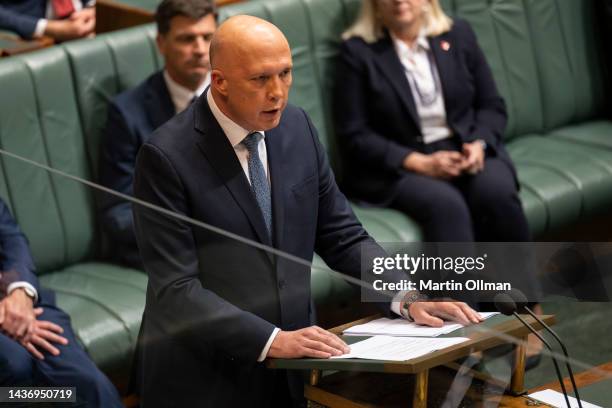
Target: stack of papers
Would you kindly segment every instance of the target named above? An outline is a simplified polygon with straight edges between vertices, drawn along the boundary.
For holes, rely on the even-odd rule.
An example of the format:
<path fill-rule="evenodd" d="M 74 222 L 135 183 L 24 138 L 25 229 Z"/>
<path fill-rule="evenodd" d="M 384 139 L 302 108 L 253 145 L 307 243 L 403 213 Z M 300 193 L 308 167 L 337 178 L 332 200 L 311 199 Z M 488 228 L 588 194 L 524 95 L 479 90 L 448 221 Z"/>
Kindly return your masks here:
<path fill-rule="evenodd" d="M 400 318 L 395 319 L 381 318 L 364 324 L 352 326 L 342 333 L 347 336 L 372 336 L 377 335 L 388 336 L 411 337 L 435 337 L 446 334 L 465 326 L 457 323 L 446 322 L 442 327 L 438 328 L 423 326 Z M 485 319 L 497 314 L 497 312 L 488 312 L 479 314 Z"/>
<path fill-rule="evenodd" d="M 561 408 L 567 408 L 567 403 L 566 405 L 565 399 L 562 393 L 548 389 L 541 391 L 537 392 L 527 395 L 531 398 L 537 400 L 554 407 Z M 584 408 L 603 408 L 601 407 L 581 400 L 582 406 Z M 578 401 L 573 397 L 569 396 L 570 404 L 572 408 L 579 408 Z"/>
<path fill-rule="evenodd" d="M 470 339 L 461 337 L 433 339 L 429 338 L 396 337 L 388 336 L 373 336 L 373 337 L 350 345 L 351 350 L 350 353 L 339 356 L 333 356 L 332 359 L 341 359 L 354 358 L 393 361 L 404 361 L 420 357 L 434 351 L 446 348 L 463 342 Z"/>

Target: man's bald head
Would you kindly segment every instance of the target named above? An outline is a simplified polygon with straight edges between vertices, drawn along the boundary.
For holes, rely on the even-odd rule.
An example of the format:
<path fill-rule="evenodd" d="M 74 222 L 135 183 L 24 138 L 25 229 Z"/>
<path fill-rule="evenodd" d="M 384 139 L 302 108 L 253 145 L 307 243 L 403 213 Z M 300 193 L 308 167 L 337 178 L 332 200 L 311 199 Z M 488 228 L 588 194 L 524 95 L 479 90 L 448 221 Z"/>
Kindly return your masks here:
<path fill-rule="evenodd" d="M 212 69 L 223 69 L 224 65 L 229 61 L 235 61 L 236 56 L 256 53 L 260 48 L 272 45 L 276 45 L 283 44 L 289 51 L 289 45 L 283 33 L 273 24 L 265 20 L 253 16 L 243 15 L 239 15 L 230 18 L 221 24 L 213 38 L 210 47 L 210 57 Z"/>
<path fill-rule="evenodd" d="M 226 20 L 216 31 L 210 46 L 211 72 L 211 93 L 216 103 L 223 113 L 246 130 L 252 131 L 267 130 L 278 125 L 282 112 L 286 105 L 292 78 L 291 74 L 292 64 L 290 47 L 283 33 L 275 25 L 256 17 L 241 15 Z"/>

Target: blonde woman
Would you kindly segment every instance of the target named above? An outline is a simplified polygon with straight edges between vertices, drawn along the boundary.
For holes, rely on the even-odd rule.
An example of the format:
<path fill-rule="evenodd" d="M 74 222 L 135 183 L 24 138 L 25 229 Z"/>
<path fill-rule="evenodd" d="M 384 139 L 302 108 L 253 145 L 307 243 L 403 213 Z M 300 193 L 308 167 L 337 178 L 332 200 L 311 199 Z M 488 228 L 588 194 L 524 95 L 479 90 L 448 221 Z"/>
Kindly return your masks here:
<path fill-rule="evenodd" d="M 437 0 L 364 0 L 359 18 L 344 34 L 336 90 L 336 127 L 342 145 L 346 150 L 348 170 L 345 175 L 347 191 L 358 198 L 372 203 L 397 208 L 420 222 L 427 241 L 529 241 L 530 237 L 527 222 L 517 195 L 517 182 L 514 168 L 502 142 L 507 117 L 504 102 L 498 93 L 489 67 L 470 26 L 463 20 L 452 20 L 444 14 Z"/>
<path fill-rule="evenodd" d="M 528 225 L 518 197 L 518 184 L 514 167 L 502 141 L 507 119 L 505 104 L 498 92 L 488 64 L 468 23 L 459 19 L 451 20 L 442 10 L 437 0 L 363 0 L 361 12 L 354 24 L 344 33 L 335 91 L 335 111 L 336 130 L 346 154 L 345 190 L 350 195 L 373 204 L 395 208 L 409 215 L 421 224 L 427 242 L 493 241 L 521 242 L 530 240 Z M 541 343 L 531 337 L 528 365 L 533 366 L 539 361 Z"/>

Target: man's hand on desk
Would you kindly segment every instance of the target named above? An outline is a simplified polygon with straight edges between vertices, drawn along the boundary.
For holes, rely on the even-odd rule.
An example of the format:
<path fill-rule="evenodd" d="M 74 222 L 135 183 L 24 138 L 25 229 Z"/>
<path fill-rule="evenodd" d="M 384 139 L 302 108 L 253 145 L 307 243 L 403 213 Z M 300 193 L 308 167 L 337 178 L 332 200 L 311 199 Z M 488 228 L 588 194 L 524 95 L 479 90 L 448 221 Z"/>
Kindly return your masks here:
<path fill-rule="evenodd" d="M 339 337 L 317 326 L 312 326 L 306 328 L 294 331 L 280 331 L 276 336 L 268 352 L 267 357 L 276 358 L 300 358 L 304 357 L 319 358 L 327 358 L 348 353 L 350 350 L 347 344 L 342 341 Z"/>
<path fill-rule="evenodd" d="M 446 319 L 465 325 L 469 325 L 479 323 L 483 321 L 479 314 L 464 302 L 455 302 L 451 301 L 435 302 L 418 301 L 409 305 L 408 311 L 411 318 L 418 324 L 434 327 L 441 327 Z"/>

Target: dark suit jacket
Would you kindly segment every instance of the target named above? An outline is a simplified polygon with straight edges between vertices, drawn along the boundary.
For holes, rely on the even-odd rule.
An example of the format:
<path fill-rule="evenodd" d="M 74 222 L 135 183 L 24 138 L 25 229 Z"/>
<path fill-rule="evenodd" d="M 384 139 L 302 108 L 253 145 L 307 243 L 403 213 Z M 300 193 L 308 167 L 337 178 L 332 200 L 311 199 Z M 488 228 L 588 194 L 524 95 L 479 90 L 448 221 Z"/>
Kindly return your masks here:
<path fill-rule="evenodd" d="M 37 291 L 39 296 L 37 305 L 55 305 L 55 294 L 51 291 L 40 287 L 39 282 L 34 272 L 35 268 L 27 239 L 11 214 L 5 202 L 0 198 L 0 299 L 4 296 L 6 290 L 11 283 L 18 281 L 25 281 L 32 285 Z"/>
<path fill-rule="evenodd" d="M 99 179 L 101 184 L 114 190 L 129 195 L 133 194 L 133 177 L 137 154 L 140 148 L 149 138 L 154 130 L 175 115 L 175 110 L 161 70 L 151 76 L 137 87 L 122 93 L 115 97 L 109 107 L 108 118 L 102 141 L 100 157 Z M 112 241 L 110 244 L 115 246 L 113 253 L 118 257 L 117 261 L 136 267 L 141 267 L 135 235 L 133 229 L 133 218 L 131 204 L 112 195 L 103 193 L 98 200 L 104 227 Z"/>
<path fill-rule="evenodd" d="M 0 0 L 0 29 L 13 31 L 25 38 L 29 38 L 33 35 L 38 19 L 45 18 L 48 0 Z M 81 1 L 84 6 L 93 0 Z"/>
<path fill-rule="evenodd" d="M 2 288 L 6 289 L 10 283 L 17 281 L 25 281 L 29 283 L 39 291 L 39 286 L 38 281 L 34 272 L 34 264 L 30 252 L 27 240 L 16 223 L 4 201 L 0 199 L 0 268 L 2 283 Z"/>
<path fill-rule="evenodd" d="M 276 393 L 270 371 L 256 361 L 275 326 L 287 331 L 310 326 L 310 268 L 217 233 L 139 206 L 134 206 L 137 237 L 144 265 L 149 277 L 139 362 L 143 406 L 187 406 L 218 407 L 269 406 L 269 398 Z M 361 268 L 360 243 L 374 243 L 355 217 L 347 201 L 338 188 L 315 129 L 306 114 L 296 107 L 287 106 L 279 126 L 265 133 L 272 189 L 273 237 L 269 239 L 259 207 L 232 147 L 210 110 L 205 95 L 185 111 L 162 126 L 141 149 L 137 161 L 134 194 L 138 198 L 245 238 L 268 245 L 310 262 L 315 249 L 331 267 L 356 276 Z M 293 393 L 301 394 L 301 383 L 294 383 Z"/>
<path fill-rule="evenodd" d="M 363 199 L 376 203 L 386 204 L 392 199 L 396 183 L 403 173 L 402 162 L 411 151 L 419 150 L 424 146 L 418 114 L 404 69 L 387 32 L 383 38 L 371 44 L 356 36 L 342 43 L 340 62 L 338 66 L 335 96 L 335 122 L 337 134 L 346 154 L 347 169 L 345 174 L 347 191 Z M 507 119 L 504 100 L 499 95 L 489 67 L 470 26 L 460 19 L 456 19 L 450 32 L 429 39 L 430 44 L 440 77 L 445 103 L 448 124 L 454 134 L 464 143 L 483 138 L 488 146 L 486 154 L 504 159 L 513 168 L 509 157 L 501 141 Z M 451 47 L 447 50 L 443 50 L 446 43 Z"/>

